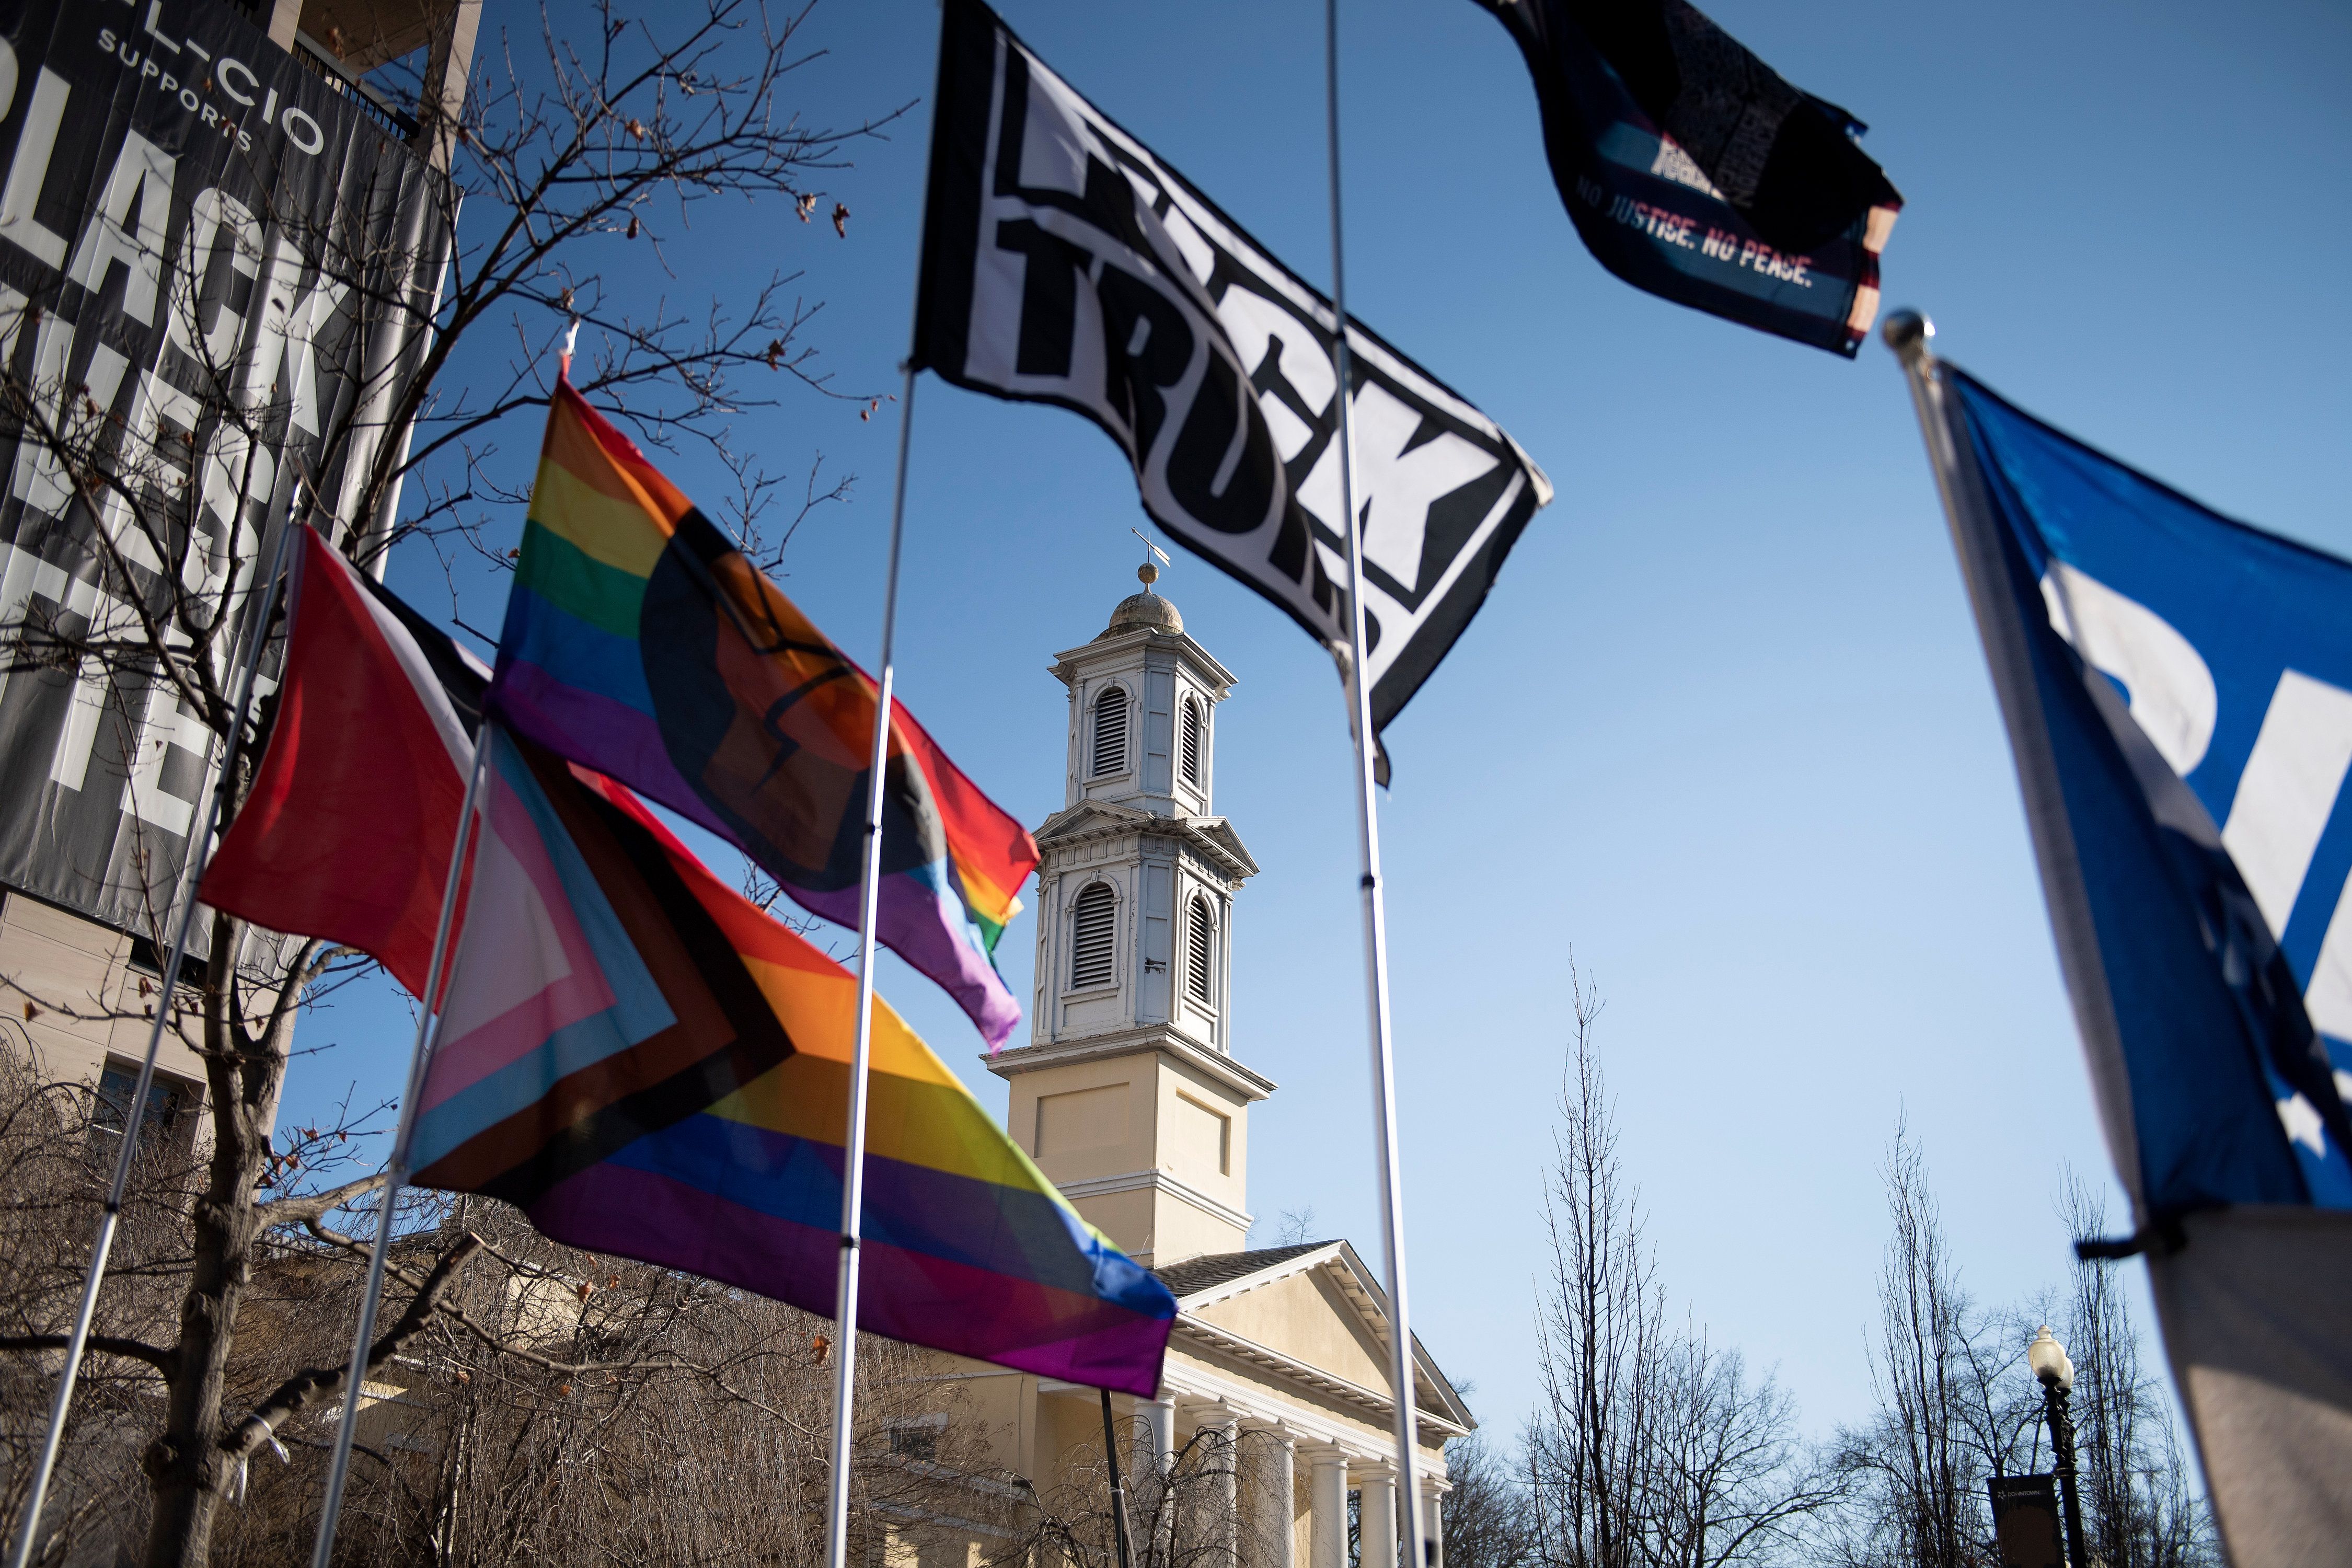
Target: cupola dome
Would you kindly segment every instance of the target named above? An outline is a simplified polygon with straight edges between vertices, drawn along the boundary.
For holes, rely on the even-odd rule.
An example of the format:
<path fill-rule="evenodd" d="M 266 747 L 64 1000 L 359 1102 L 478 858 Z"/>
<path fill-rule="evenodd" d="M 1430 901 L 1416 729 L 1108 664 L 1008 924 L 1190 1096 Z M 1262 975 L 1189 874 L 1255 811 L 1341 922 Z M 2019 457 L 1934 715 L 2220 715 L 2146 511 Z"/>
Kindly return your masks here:
<path fill-rule="evenodd" d="M 1126 632 L 1141 629 L 1180 636 L 1183 630 L 1182 617 L 1171 602 L 1150 590 L 1159 573 L 1149 562 L 1139 570 L 1138 576 L 1146 585 L 1144 592 L 1125 598 L 1115 607 L 1106 629 L 1093 640 L 1099 641 Z"/>

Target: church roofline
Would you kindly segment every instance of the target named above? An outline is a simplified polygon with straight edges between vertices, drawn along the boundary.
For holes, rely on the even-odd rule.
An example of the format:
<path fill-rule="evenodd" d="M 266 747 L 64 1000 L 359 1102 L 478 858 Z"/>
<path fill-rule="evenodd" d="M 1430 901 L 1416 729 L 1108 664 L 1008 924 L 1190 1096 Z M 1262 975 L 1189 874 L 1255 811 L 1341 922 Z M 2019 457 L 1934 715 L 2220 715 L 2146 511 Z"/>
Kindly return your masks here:
<path fill-rule="evenodd" d="M 1386 1350 L 1390 1341 L 1386 1292 L 1349 1242 L 1343 1239 L 1257 1251 L 1193 1258 L 1156 1271 L 1180 1300 L 1180 1326 L 1193 1324 L 1227 1338 L 1236 1338 L 1229 1331 L 1199 1322 L 1196 1313 L 1217 1303 L 1291 1277 L 1318 1269 L 1329 1272 Z M 1416 1334 L 1413 1338 L 1413 1359 L 1418 1373 L 1444 1401 L 1445 1410 L 1423 1414 L 1466 1432 L 1478 1425 L 1467 1406 Z M 1368 1389 L 1365 1393 L 1388 1409 L 1388 1396 Z"/>
<path fill-rule="evenodd" d="M 1338 1399 L 1382 1420 L 1391 1418 L 1395 1405 L 1388 1394 L 1365 1386 L 1184 1312 L 1179 1314 L 1172 1341 L 1196 1354 L 1204 1350 L 1249 1363 L 1260 1373 L 1271 1373 L 1287 1382 Z M 1459 1418 L 1417 1403 L 1422 1442 L 1467 1436 L 1478 1425 L 1463 1408 Z M 1435 1386 L 1452 1392 L 1440 1374 L 1433 1377 Z M 1434 1373 L 1423 1356 L 1421 1369 L 1426 1375 Z"/>
<path fill-rule="evenodd" d="M 1154 1049 L 1217 1081 L 1249 1102 L 1268 1098 L 1278 1086 L 1272 1080 L 1227 1056 L 1201 1046 L 1163 1025 L 1153 1025 L 1068 1041 L 1017 1047 L 981 1058 L 991 1071 L 1007 1079 L 1024 1073 L 1070 1063 L 1134 1055 Z"/>

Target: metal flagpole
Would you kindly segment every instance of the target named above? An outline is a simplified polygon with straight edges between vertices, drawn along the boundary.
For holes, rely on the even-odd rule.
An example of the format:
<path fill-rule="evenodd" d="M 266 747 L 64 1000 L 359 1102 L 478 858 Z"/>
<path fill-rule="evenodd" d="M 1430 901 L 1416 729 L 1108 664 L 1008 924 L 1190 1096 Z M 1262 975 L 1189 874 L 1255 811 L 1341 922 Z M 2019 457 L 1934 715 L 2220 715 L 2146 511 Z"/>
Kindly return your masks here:
<path fill-rule="evenodd" d="M 386 1170 L 382 1205 L 344 1388 L 344 1398 L 312 1557 L 313 1568 L 328 1568 L 348 1475 L 357 1417 L 391 1237 L 396 1198 L 408 1175 L 408 1154 L 416 1108 L 439 1021 L 436 1007 L 477 805 L 495 733 L 495 725 L 486 715 L 480 724 L 445 886 L 412 1054 L 412 1061 Z M 567 379 L 581 321 L 572 317 L 560 353 L 560 376 Z"/>
<path fill-rule="evenodd" d="M 1381 883 L 1370 688 L 1368 679 L 1361 523 L 1353 487 L 1353 436 L 1350 414 L 1351 366 L 1344 284 L 1338 43 L 1338 0 L 1327 0 L 1327 106 L 1336 367 L 1340 485 L 1349 570 L 1349 693 L 1354 740 L 1370 1037 L 1391 1341 L 1391 1368 L 1402 1531 L 1402 1551 L 1412 1568 L 1418 1568 L 1423 1556 L 1421 1498 L 1415 1462 L 1417 1422 L 1412 1345 L 1408 1302 L 1383 897 Z"/>
<path fill-rule="evenodd" d="M 449 947 L 457 895 L 496 726 L 486 718 L 480 725 L 445 887 L 412 1055 L 412 1061 L 386 1171 L 379 1219 L 343 1392 L 343 1403 L 312 1556 L 313 1568 L 328 1568 L 348 1473 L 361 1398 L 392 1234 L 396 1198 L 409 1173 L 408 1158 L 417 1104 L 441 1016 L 436 1009 Z"/>
<path fill-rule="evenodd" d="M 1130 1531 L 1125 1489 L 1122 1484 L 1117 1454 L 1118 1445 L 1116 1433 L 1109 1390 L 1099 1389 L 1109 1482 L 1113 1506 L 1113 1522 L 1118 1568 L 1130 1568 Z"/>
<path fill-rule="evenodd" d="M 290 508 L 273 558 L 261 607 L 250 628 L 239 663 L 229 738 L 214 794 L 200 830 L 190 841 L 175 894 L 181 911 L 164 970 L 144 1056 L 124 1118 L 123 1133 L 44 1437 L 10 1561 L 10 1568 L 26 1568 L 93 1320 L 96 1302 L 116 1233 L 164 1028 L 171 1014 L 196 907 L 195 891 L 234 779 L 235 763 L 270 620 L 275 615 L 290 543 L 304 523 L 296 520 L 297 508 Z M 307 487 L 312 507 L 317 502 L 315 487 Z"/>
<path fill-rule="evenodd" d="M 835 1336 L 836 1374 L 827 1516 L 828 1568 L 845 1568 L 860 1270 L 860 1234 L 882 833 L 882 815 L 893 700 L 895 626 L 916 371 L 912 353 L 903 365 L 902 407 L 887 563 L 861 870 L 858 987 L 845 1151 Z"/>

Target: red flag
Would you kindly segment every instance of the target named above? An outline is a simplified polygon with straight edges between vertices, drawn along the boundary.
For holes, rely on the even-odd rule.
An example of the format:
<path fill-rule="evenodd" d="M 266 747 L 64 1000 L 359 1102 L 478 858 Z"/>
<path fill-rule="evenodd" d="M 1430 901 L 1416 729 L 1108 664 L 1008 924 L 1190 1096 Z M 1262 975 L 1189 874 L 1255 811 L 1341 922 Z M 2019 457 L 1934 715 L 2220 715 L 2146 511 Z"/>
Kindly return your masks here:
<path fill-rule="evenodd" d="M 268 750 L 252 790 L 205 874 L 198 895 L 205 903 L 275 931 L 320 937 L 367 952 L 414 994 L 422 994 L 473 752 L 479 699 L 488 671 L 305 527 L 290 579 L 291 630 L 286 670 Z"/>

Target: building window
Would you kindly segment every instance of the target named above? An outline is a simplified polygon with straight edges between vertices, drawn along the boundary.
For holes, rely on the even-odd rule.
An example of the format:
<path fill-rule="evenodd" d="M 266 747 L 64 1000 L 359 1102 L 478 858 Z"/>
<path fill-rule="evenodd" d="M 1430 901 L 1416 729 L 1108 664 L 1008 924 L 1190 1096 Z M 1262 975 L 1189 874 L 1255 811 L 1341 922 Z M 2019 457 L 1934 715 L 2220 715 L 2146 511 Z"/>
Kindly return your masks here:
<path fill-rule="evenodd" d="M 1214 927 L 1208 902 L 1205 899 L 1195 898 L 1191 906 L 1188 931 L 1187 984 L 1192 999 L 1205 1006 L 1213 1001 L 1213 976 L 1214 948 Z"/>
<path fill-rule="evenodd" d="M 1101 693 L 1095 705 L 1089 777 L 1101 777 L 1118 773 L 1126 770 L 1128 752 L 1129 698 L 1124 689 L 1114 685 Z"/>
<path fill-rule="evenodd" d="M 110 1058 L 104 1064 L 91 1111 L 92 1146 L 112 1159 L 125 1127 L 140 1068 L 125 1059 Z M 194 1087 L 160 1072 L 152 1079 L 143 1112 L 139 1118 L 139 1142 L 142 1148 L 174 1145 L 194 1100 Z"/>
<path fill-rule="evenodd" d="M 937 1462 L 940 1437 L 948 1421 L 943 1413 L 893 1421 L 887 1427 L 889 1451 L 895 1458 L 928 1465 Z"/>
<path fill-rule="evenodd" d="M 1114 981 L 1116 898 L 1108 885 L 1097 881 L 1082 890 L 1075 905 L 1070 989 L 1082 990 L 1108 985 Z"/>
<path fill-rule="evenodd" d="M 1183 710 L 1181 742 L 1181 771 L 1184 781 L 1197 789 L 1202 785 L 1202 760 L 1204 725 L 1202 710 L 1197 700 L 1187 699 Z"/>

